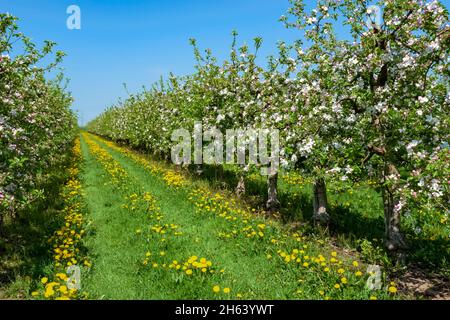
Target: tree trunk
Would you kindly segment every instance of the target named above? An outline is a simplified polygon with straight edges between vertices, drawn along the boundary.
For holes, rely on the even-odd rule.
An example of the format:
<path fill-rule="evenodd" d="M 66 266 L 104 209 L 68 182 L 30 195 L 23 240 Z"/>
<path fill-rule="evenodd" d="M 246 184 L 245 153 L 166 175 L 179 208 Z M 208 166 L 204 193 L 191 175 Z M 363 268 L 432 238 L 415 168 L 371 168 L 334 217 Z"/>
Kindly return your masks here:
<path fill-rule="evenodd" d="M 382 188 L 382 194 L 384 206 L 385 222 L 385 244 L 388 250 L 392 251 L 396 251 L 400 249 L 405 249 L 406 247 L 405 241 L 403 235 L 400 230 L 401 211 L 398 207 L 400 202 L 399 197 L 395 195 L 395 191 L 397 187 L 395 184 L 393 186 L 389 187 L 385 185 Z M 396 168 L 392 164 L 388 164 L 383 174 L 383 182 L 387 181 L 386 180 L 386 176 L 391 175 L 397 175 L 399 174 Z"/>
<path fill-rule="evenodd" d="M 324 179 L 320 178 L 314 182 L 313 209 L 314 210 L 313 215 L 313 219 L 316 223 L 323 224 L 328 224 L 330 218 L 327 209 L 328 203 L 327 205 L 326 185 Z"/>
<path fill-rule="evenodd" d="M 201 176 L 203 173 L 203 168 L 202 164 L 197 164 L 196 167 L 196 172 L 197 176 Z"/>
<path fill-rule="evenodd" d="M 241 175 L 237 186 L 236 189 L 236 194 L 239 198 L 243 195 L 245 194 L 245 184 L 244 175 Z"/>
<path fill-rule="evenodd" d="M 280 204 L 277 195 L 277 193 L 278 173 L 274 173 L 276 174 L 269 175 L 268 178 L 268 200 L 266 205 L 267 207 L 268 212 L 272 214 L 278 211 L 280 207 Z"/>
<path fill-rule="evenodd" d="M 223 183 L 224 179 L 224 170 L 222 165 L 220 165 L 218 169 L 219 172 L 218 173 L 220 183 Z"/>

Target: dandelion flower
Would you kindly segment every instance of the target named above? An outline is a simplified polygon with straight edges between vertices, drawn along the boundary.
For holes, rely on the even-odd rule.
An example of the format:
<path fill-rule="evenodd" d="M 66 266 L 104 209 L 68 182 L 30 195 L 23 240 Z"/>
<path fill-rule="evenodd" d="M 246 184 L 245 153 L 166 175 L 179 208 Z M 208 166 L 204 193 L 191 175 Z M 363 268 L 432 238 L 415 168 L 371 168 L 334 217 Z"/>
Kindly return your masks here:
<path fill-rule="evenodd" d="M 389 292 L 394 294 L 398 292 L 396 291 L 398 291 L 396 287 L 392 286 L 390 286 L 388 290 Z"/>

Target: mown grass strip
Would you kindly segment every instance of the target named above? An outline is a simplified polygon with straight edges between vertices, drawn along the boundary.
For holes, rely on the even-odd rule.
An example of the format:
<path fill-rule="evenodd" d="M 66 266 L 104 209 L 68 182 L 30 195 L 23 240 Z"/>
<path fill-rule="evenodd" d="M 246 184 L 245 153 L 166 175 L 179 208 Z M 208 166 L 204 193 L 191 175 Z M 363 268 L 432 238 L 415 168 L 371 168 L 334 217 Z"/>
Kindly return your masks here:
<path fill-rule="evenodd" d="M 99 142 L 139 181 L 157 195 L 163 210 L 175 223 L 183 226 L 183 237 L 163 247 L 147 251 L 150 255 L 145 258 L 144 263 L 157 269 L 151 272 L 168 272 L 166 278 L 174 277 L 169 271 L 172 262 L 180 256 L 180 252 L 200 252 L 206 256 L 214 254 L 214 261 L 224 272 L 202 281 L 202 285 L 198 289 L 198 295 L 174 295 L 183 298 L 222 298 L 231 297 L 258 298 L 341 299 L 346 298 L 367 299 L 371 297 L 388 298 L 387 286 L 374 293 L 365 288 L 365 283 L 368 277 L 361 263 L 345 256 L 339 257 L 337 253 L 328 249 L 324 241 L 309 239 L 302 234 L 285 232 L 276 222 L 256 217 L 253 210 L 244 208 L 207 189 L 195 189 L 187 181 L 184 188 L 175 189 L 166 185 L 160 176 L 148 175 L 148 166 L 140 155 L 138 161 L 134 161 L 130 151 L 96 137 Z M 218 287 L 231 289 L 218 294 L 211 289 Z M 177 292 L 184 292 L 183 286 L 176 282 Z M 182 283 L 183 276 L 173 278 Z"/>

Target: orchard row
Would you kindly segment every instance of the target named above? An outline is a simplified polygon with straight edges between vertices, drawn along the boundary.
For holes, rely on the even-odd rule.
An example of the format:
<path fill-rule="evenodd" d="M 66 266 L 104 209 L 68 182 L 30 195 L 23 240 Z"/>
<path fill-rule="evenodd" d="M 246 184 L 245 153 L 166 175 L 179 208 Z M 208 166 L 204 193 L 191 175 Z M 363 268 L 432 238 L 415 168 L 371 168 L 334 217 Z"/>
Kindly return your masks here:
<path fill-rule="evenodd" d="M 43 206 L 48 199 L 59 192 L 58 188 L 67 175 L 67 169 L 70 165 L 75 136 L 77 128 L 75 115 L 69 109 L 73 99 L 65 92 L 62 74 L 52 81 L 46 79 L 47 73 L 55 68 L 64 54 L 58 51 L 53 55 L 54 61 L 43 67 L 40 60 L 52 54 L 54 43 L 47 41 L 41 51 L 17 29 L 16 18 L 8 14 L 0 14 L 0 176 L 0 228 L 6 219 L 10 220 L 26 214 Z"/>
<path fill-rule="evenodd" d="M 279 42 L 277 55 L 268 58 L 266 67 L 257 64 L 257 55 L 263 40 L 256 37 L 253 47 L 236 45 L 238 35 L 234 32 L 230 58 L 220 63 L 208 49 L 203 53 L 191 39 L 197 63 L 193 74 L 181 77 L 171 75 L 168 79 L 111 107 L 87 126 L 89 131 L 169 159 L 172 145 L 171 133 L 180 128 L 192 131 L 195 121 L 201 121 L 205 130 L 216 128 L 224 133 L 227 129 L 280 129 L 281 157 L 280 161 L 286 171 L 295 171 L 314 181 L 314 219 L 327 224 L 329 218 L 326 193 L 327 181 L 338 180 L 354 183 L 374 179 L 382 195 L 386 225 L 386 246 L 392 250 L 403 249 L 406 244 L 401 229 L 401 216 L 417 215 L 418 228 L 426 221 L 438 221 L 448 231 L 449 169 L 449 64 L 450 32 L 447 9 L 438 1 L 385 0 L 377 4 L 383 9 L 383 23 L 366 26 L 368 11 L 364 2 L 320 0 L 314 10 L 306 11 L 302 1 L 292 0 L 288 15 L 281 18 L 286 27 L 299 29 L 299 40 L 292 44 Z M 277 173 L 268 177 L 268 211 L 276 211 L 280 208 L 277 196 Z M 335 29 L 342 28 L 341 22 L 348 26 L 349 34 L 342 39 Z M 241 175 L 256 168 L 242 166 Z M 241 192 L 245 190 L 242 179 L 238 186 Z"/>

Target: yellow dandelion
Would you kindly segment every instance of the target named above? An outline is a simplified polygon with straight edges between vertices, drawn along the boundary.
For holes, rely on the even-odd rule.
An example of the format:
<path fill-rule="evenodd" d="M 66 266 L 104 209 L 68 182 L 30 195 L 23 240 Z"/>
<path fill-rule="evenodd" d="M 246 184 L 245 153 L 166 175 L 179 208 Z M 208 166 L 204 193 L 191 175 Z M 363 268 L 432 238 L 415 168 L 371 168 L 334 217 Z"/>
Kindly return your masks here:
<path fill-rule="evenodd" d="M 397 293 L 398 290 L 397 289 L 395 286 L 390 286 L 388 290 L 389 292 L 394 294 Z"/>

